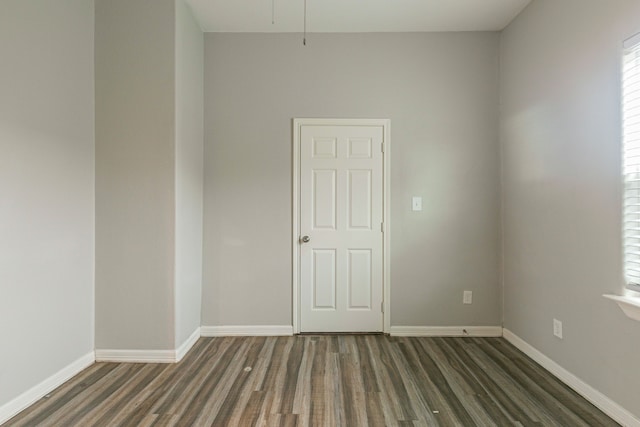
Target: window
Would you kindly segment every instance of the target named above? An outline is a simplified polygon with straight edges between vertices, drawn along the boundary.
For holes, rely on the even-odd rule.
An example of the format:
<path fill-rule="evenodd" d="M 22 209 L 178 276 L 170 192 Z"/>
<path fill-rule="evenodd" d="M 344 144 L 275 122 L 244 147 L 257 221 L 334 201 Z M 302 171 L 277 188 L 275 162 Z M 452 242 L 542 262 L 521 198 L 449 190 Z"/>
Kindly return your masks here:
<path fill-rule="evenodd" d="M 640 291 L 640 33 L 625 42 L 623 58 L 622 87 L 622 97 L 623 171 L 624 179 L 623 204 L 624 273 L 627 286 L 631 289 Z"/>

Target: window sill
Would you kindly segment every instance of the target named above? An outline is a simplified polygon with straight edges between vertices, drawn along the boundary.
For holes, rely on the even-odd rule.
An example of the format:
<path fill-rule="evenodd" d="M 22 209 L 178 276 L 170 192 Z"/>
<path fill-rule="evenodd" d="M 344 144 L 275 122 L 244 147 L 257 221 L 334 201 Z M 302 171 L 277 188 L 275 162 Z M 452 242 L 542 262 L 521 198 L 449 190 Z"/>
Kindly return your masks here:
<path fill-rule="evenodd" d="M 640 321 L 640 298 L 636 298 L 609 294 L 605 294 L 603 297 L 615 301 L 622 310 L 626 316 L 637 321 Z"/>

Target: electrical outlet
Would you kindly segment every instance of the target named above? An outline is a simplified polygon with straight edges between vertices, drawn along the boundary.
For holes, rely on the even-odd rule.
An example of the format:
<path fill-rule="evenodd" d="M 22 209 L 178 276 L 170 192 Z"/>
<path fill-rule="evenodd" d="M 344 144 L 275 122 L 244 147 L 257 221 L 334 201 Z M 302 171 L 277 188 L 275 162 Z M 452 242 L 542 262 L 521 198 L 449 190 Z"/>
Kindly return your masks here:
<path fill-rule="evenodd" d="M 553 320 L 553 332 L 555 336 L 561 339 L 563 338 L 562 323 L 560 320 L 554 319 Z"/>
<path fill-rule="evenodd" d="M 472 304 L 472 291 L 463 291 L 463 304 Z"/>

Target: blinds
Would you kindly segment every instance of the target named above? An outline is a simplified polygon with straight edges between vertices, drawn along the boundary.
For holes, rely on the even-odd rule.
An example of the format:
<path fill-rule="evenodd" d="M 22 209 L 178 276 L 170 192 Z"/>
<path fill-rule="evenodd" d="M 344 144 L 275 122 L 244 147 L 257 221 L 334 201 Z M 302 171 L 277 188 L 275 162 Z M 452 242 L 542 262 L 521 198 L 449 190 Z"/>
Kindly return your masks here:
<path fill-rule="evenodd" d="M 635 37 L 626 43 L 623 60 L 622 91 L 623 146 L 624 204 L 623 208 L 624 270 L 627 286 L 639 290 L 640 286 L 640 42 L 639 37 Z"/>

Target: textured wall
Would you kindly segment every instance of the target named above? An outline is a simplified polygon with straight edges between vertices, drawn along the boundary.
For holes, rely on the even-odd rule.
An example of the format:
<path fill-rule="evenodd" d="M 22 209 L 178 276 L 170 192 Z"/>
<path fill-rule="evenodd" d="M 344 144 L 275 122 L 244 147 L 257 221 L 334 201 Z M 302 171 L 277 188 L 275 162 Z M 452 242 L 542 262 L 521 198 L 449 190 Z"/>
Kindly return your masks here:
<path fill-rule="evenodd" d="M 203 34 L 188 8 L 182 0 L 176 0 L 176 151 L 175 156 L 176 226 L 175 261 L 176 347 L 180 346 L 200 325 L 201 318 L 202 270 L 203 196 L 203 98 L 204 91 L 203 70 L 204 41 Z"/>
<path fill-rule="evenodd" d="M 81 0 L 54 2 L 46 0 L 5 0 L 0 3 L 0 169 L 0 345 L 0 407 L 19 395 L 94 350 L 94 125 L 93 2 Z"/>
<path fill-rule="evenodd" d="M 203 301 L 203 325 L 291 325 L 291 297 L 292 117 L 391 118 L 391 235 L 392 325 L 442 326 L 446 325 L 500 325 L 499 224 L 498 76 L 499 34 L 489 33 L 311 34 L 305 48 L 300 34 L 214 34 L 205 36 L 205 235 Z M 424 212 L 411 212 L 411 197 L 415 194 L 424 197 Z M 474 290 L 474 304 L 462 306 L 462 290 Z"/>
<path fill-rule="evenodd" d="M 640 30 L 640 3 L 634 0 L 590 1 L 575 0 L 535 0 L 502 34 L 501 75 L 504 228 L 505 326 L 566 369 L 635 414 L 640 415 L 640 375 L 635 365 L 640 346 L 640 324 L 625 317 L 615 304 L 601 297 L 604 293 L 621 293 L 623 288 L 621 244 L 621 164 L 620 73 L 622 41 Z M 553 337 L 553 318 L 563 321 L 564 340 Z"/>
<path fill-rule="evenodd" d="M 175 5 L 173 0 L 98 0 L 96 4 L 95 30 L 96 68 L 96 349 L 173 349 L 175 345 L 174 293 L 175 201 Z"/>

